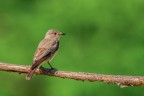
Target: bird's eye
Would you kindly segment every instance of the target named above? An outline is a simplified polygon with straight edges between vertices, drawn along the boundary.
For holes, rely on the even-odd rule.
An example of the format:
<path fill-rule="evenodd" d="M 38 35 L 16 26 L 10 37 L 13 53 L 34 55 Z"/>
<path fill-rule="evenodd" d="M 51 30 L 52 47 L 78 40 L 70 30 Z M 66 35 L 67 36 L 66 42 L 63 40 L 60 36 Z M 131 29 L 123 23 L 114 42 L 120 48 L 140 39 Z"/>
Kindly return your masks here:
<path fill-rule="evenodd" d="M 57 34 L 55 33 L 54 33 L 55 35 Z"/>

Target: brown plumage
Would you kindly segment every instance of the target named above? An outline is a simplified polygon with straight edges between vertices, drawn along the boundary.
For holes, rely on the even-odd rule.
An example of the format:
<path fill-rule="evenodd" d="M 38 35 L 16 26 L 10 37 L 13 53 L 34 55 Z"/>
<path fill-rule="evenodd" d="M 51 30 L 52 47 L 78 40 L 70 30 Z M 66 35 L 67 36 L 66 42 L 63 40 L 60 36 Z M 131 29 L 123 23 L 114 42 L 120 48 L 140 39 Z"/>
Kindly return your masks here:
<path fill-rule="evenodd" d="M 26 80 L 30 80 L 31 79 L 33 74 L 38 67 L 44 62 L 48 62 L 50 65 L 50 62 L 54 56 L 54 55 L 57 51 L 59 47 L 59 39 L 61 35 L 65 35 L 64 34 L 56 30 L 50 29 L 52 30 L 49 30 L 46 34 L 45 38 L 40 42 L 34 56 L 33 63 L 31 67 L 29 72 L 26 77 Z M 51 64 L 50 67 L 52 68 Z"/>

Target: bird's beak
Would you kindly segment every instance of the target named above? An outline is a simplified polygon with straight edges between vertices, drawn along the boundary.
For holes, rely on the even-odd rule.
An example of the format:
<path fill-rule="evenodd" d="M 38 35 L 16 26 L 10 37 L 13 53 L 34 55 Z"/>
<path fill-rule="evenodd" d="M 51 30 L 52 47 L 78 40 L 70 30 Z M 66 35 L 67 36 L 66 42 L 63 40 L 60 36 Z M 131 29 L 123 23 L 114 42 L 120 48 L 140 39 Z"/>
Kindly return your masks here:
<path fill-rule="evenodd" d="M 64 33 L 60 33 L 60 35 L 67 35 Z"/>

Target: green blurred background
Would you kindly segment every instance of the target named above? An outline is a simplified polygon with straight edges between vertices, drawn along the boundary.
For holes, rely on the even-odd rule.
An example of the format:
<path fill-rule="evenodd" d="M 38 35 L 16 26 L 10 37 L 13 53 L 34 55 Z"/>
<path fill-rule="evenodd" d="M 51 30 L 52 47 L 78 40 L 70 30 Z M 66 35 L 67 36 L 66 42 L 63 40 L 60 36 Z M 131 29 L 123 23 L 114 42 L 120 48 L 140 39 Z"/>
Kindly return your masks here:
<path fill-rule="evenodd" d="M 89 72 L 103 74 L 126 75 L 143 75 L 144 63 L 144 1 L 142 0 L 60 0 L 1 0 L 0 3 L 0 62 L 4 62 L 25 65 L 31 65 L 34 53 L 39 42 L 44 36 L 48 29 L 57 29 L 67 34 L 61 38 L 60 47 L 59 51 L 57 55 L 51 63 L 56 68 L 60 70 L 82 72 Z M 20 75 L 15 73 L 1 72 L 0 73 L 0 96 L 97 96 L 140 96 L 144 95 L 144 87 L 133 87 L 121 88 L 114 84 L 110 84 L 95 82 L 85 82 L 59 78 L 43 76 L 33 76 L 32 80 L 28 81 L 25 80 L 25 74 Z M 45 68 L 49 65 L 44 64 Z"/>

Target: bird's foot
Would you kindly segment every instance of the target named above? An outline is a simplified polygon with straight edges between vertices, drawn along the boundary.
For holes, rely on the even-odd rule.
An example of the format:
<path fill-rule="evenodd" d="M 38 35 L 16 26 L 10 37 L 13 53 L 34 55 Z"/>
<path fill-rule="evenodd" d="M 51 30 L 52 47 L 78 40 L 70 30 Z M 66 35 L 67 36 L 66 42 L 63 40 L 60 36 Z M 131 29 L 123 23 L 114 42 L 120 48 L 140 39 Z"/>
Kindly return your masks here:
<path fill-rule="evenodd" d="M 51 70 L 58 70 L 55 68 L 51 67 L 50 71 Z"/>

